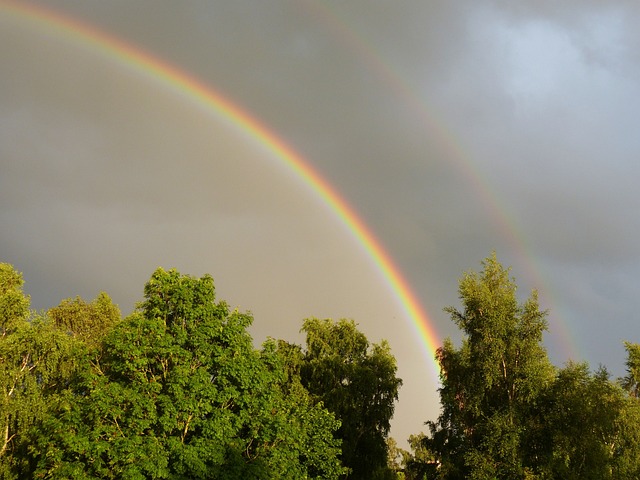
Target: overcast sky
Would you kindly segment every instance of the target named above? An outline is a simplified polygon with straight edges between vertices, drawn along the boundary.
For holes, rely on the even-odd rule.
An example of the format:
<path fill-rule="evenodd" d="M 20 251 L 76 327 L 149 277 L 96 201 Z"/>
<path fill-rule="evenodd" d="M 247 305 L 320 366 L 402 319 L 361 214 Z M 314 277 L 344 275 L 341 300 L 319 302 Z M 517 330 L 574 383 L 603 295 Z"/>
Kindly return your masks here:
<path fill-rule="evenodd" d="M 623 340 L 639 342 L 640 256 L 640 161 L 640 37 L 638 7 L 627 1 L 391 1 L 387 0 L 291 1 L 50 1 L 46 5 L 61 14 L 94 26 L 169 63 L 208 84 L 265 125 L 317 169 L 367 223 L 410 283 L 441 337 L 460 337 L 442 307 L 458 304 L 456 283 L 464 271 L 479 269 L 481 260 L 495 250 L 503 264 L 511 266 L 523 297 L 536 287 L 551 324 L 545 342 L 556 366 L 570 359 L 608 366 L 616 376 L 624 372 Z M 304 317 L 354 318 L 371 340 L 389 339 L 404 381 L 392 434 L 402 441 L 438 415 L 438 399 L 429 356 L 386 281 L 361 246 L 317 195 L 251 135 L 154 78 L 130 68 L 81 41 L 10 12 L 0 4 L 0 259 L 23 271 L 34 309 L 49 308 L 68 296 L 91 299 L 106 290 L 126 315 L 142 297 L 143 285 L 158 265 L 194 275 L 213 274 L 220 298 L 255 315 L 252 333 L 259 344 L 267 335 L 300 342 L 299 328 Z"/>

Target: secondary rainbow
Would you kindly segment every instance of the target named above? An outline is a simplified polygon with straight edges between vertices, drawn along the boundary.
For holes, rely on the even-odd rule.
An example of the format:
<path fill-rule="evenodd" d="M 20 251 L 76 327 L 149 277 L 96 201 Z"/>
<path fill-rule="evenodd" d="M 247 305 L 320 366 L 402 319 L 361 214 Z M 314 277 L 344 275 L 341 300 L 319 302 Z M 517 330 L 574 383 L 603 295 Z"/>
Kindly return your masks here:
<path fill-rule="evenodd" d="M 44 7 L 26 3 L 10 1 L 0 1 L 0 7 L 13 16 L 26 20 L 47 31 L 77 41 L 131 69 L 150 77 L 172 89 L 180 92 L 199 104 L 222 116 L 238 128 L 247 132 L 290 169 L 321 198 L 353 235 L 377 266 L 427 348 L 427 361 L 436 380 L 438 369 L 434 356 L 440 341 L 431 321 L 408 283 L 381 244 L 353 209 L 317 171 L 295 151 L 259 121 L 211 87 L 193 76 L 139 48 L 107 33 L 92 25 Z"/>
<path fill-rule="evenodd" d="M 462 144 L 440 120 L 425 98 L 417 93 L 418 89 L 411 85 L 379 55 L 366 38 L 356 27 L 346 22 L 339 14 L 337 8 L 326 3 L 317 3 L 305 2 L 300 6 L 327 29 L 340 44 L 352 51 L 354 55 L 390 93 L 401 101 L 430 135 L 437 139 L 442 149 L 453 166 L 465 179 L 496 228 L 506 240 L 516 254 L 516 258 L 532 283 L 539 289 L 544 297 L 553 305 L 557 303 L 553 290 L 547 286 L 549 282 L 536 263 L 535 256 L 518 220 L 511 210 L 507 202 L 501 199 L 482 170 L 473 164 L 472 157 Z M 584 358 L 569 331 L 566 321 L 554 312 L 556 320 L 551 327 L 558 332 L 567 359 Z"/>

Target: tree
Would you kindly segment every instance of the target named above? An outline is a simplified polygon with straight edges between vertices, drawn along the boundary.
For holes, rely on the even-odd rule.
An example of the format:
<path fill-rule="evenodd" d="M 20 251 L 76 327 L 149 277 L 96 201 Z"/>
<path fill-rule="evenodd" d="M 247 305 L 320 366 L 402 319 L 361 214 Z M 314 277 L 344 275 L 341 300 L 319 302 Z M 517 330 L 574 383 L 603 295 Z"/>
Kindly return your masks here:
<path fill-rule="evenodd" d="M 613 453 L 612 470 L 612 478 L 621 479 L 636 479 L 640 478 L 640 401 L 634 397 L 626 397 L 623 407 L 616 419 L 617 436 L 616 441 L 612 446 Z"/>
<path fill-rule="evenodd" d="M 625 348 L 627 351 L 627 361 L 626 359 L 627 374 L 621 381 L 622 386 L 629 392 L 629 394 L 635 398 L 640 398 L 640 344 L 628 342 L 624 342 Z"/>
<path fill-rule="evenodd" d="M 398 446 L 397 441 L 392 437 L 387 437 L 387 449 L 388 453 L 387 458 L 387 463 L 389 474 L 389 478 L 396 480 L 400 480 L 405 479 L 403 466 L 404 460 L 409 454 L 408 452 Z"/>
<path fill-rule="evenodd" d="M 623 342 L 627 353 L 626 365 L 628 374 L 617 382 L 628 395 L 619 417 L 616 422 L 618 428 L 619 437 L 614 449 L 613 471 L 616 478 L 640 478 L 640 344 L 628 342 Z"/>
<path fill-rule="evenodd" d="M 22 333 L 28 328 L 29 300 L 22 291 L 23 282 L 22 275 L 10 265 L 5 263 L 0 263 L 0 384 L 2 388 L 2 396 L 0 406 L 0 477 L 5 478 L 11 478 L 11 470 L 15 460 L 12 456 L 14 449 L 20 440 L 19 434 L 28 411 L 22 397 L 21 387 L 24 378 L 29 372 L 29 348 L 26 352 L 21 347 Z"/>
<path fill-rule="evenodd" d="M 344 465 L 351 469 L 351 473 L 344 478 L 359 479 L 370 479 L 387 474 L 387 438 L 401 381 L 396 375 L 397 368 L 395 360 L 386 341 L 370 345 L 365 335 L 358 330 L 354 321 L 343 319 L 337 322 L 312 318 L 304 321 L 302 331 L 306 333 L 306 343 L 301 370 L 302 383 L 316 401 L 321 401 L 342 423 L 336 435 L 342 442 L 342 458 Z"/>
<path fill-rule="evenodd" d="M 627 454 L 620 448 L 624 438 L 621 424 L 628 404 L 626 396 L 620 386 L 610 380 L 608 372 L 603 367 L 592 375 L 586 363 L 570 363 L 559 370 L 553 382 L 538 399 L 540 434 L 538 445 L 534 450 L 538 460 L 535 471 L 544 478 L 583 479 L 601 479 L 638 478 L 620 475 L 616 463 L 616 457 L 621 457 Z"/>
<path fill-rule="evenodd" d="M 284 400 L 281 410 L 283 417 L 288 419 L 286 430 L 281 433 L 288 448 L 282 448 L 291 458 L 283 464 L 282 471 L 288 471 L 288 478 L 337 478 L 349 471 L 337 460 L 341 452 L 341 440 L 334 438 L 334 433 L 341 423 L 324 406 L 322 402 L 314 402 L 309 393 L 302 384 L 300 374 L 302 363 L 302 353 L 300 347 L 281 340 L 269 339 L 264 343 L 262 353 L 272 371 L 276 373 L 274 386 L 278 388 Z M 282 473 L 280 478 L 286 478 Z"/>
<path fill-rule="evenodd" d="M 459 292 L 463 310 L 452 307 L 445 309 L 464 335 L 461 347 L 457 349 L 448 338 L 437 352 L 440 368 L 442 413 L 437 422 L 429 422 L 430 435 L 426 442 L 427 448 L 437 455 L 440 463 L 439 474 L 442 478 L 469 478 L 482 479 L 505 478 L 523 478 L 527 466 L 522 446 L 527 443 L 527 425 L 538 394 L 553 379 L 553 370 L 541 342 L 543 333 L 546 329 L 546 312 L 540 311 L 535 290 L 523 304 L 518 304 L 515 282 L 509 278 L 509 271 L 501 266 L 494 254 L 482 262 L 483 268 L 481 273 L 472 272 L 464 275 L 459 284 Z"/>
<path fill-rule="evenodd" d="M 90 346 L 97 346 L 105 335 L 121 320 L 121 315 L 118 307 L 105 292 L 101 292 L 92 302 L 88 303 L 79 297 L 63 300 L 58 306 L 48 310 L 47 315 L 53 322 L 56 327 L 69 334 L 78 338 Z"/>
<path fill-rule="evenodd" d="M 10 334 L 25 325 L 29 315 L 29 299 L 23 292 L 23 282 L 22 274 L 6 263 L 0 263 L 0 337 L 5 338 Z"/>
<path fill-rule="evenodd" d="M 427 442 L 425 433 L 421 433 L 416 435 L 410 435 L 408 442 L 412 452 L 403 452 L 403 460 L 405 476 L 405 480 L 424 480 L 436 477 L 438 464 L 432 452 L 426 447 Z"/>
<path fill-rule="evenodd" d="M 74 366 L 73 344 L 68 337 L 60 332 L 45 318 L 30 315 L 29 299 L 22 291 L 23 282 L 21 274 L 8 264 L 0 263 L 0 478 L 6 479 L 31 477 L 33 467 L 30 454 L 33 433 L 41 430 L 41 423 L 55 397 L 63 391 L 71 377 Z"/>
<path fill-rule="evenodd" d="M 254 349 L 247 328 L 252 320 L 250 315 L 230 310 L 225 302 L 216 302 L 213 280 L 208 274 L 199 279 L 158 268 L 144 288 L 145 299 L 136 312 L 117 325 L 103 340 L 102 353 L 86 376 L 78 383 L 57 412 L 48 419 L 47 429 L 49 436 L 40 444 L 39 475 L 61 478 L 213 478 L 221 479 L 254 478 L 337 478 L 342 471 L 338 458 L 339 447 L 332 434 L 339 424 L 329 412 L 312 404 L 303 394 L 284 396 L 282 387 L 285 377 L 281 356 L 269 345 L 262 353 Z"/>

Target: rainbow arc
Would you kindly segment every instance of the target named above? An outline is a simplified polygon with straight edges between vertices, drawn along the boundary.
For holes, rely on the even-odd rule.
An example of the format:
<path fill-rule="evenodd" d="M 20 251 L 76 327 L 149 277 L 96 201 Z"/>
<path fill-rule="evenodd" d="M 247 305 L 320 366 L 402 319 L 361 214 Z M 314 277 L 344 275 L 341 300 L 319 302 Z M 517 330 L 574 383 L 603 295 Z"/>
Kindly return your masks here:
<path fill-rule="evenodd" d="M 210 86 L 184 71 L 137 47 L 94 26 L 69 16 L 44 7 L 22 2 L 5 1 L 0 3 L 0 7 L 13 16 L 28 22 L 43 30 L 86 46 L 98 54 L 102 54 L 118 64 L 148 77 L 183 95 L 209 111 L 223 118 L 262 145 L 290 170 L 321 199 L 347 228 L 378 268 L 426 348 L 427 364 L 431 366 L 434 381 L 437 380 L 438 367 L 435 361 L 435 353 L 440 341 L 432 322 L 399 269 L 370 229 L 338 192 L 315 170 L 313 166 L 258 120 Z"/>

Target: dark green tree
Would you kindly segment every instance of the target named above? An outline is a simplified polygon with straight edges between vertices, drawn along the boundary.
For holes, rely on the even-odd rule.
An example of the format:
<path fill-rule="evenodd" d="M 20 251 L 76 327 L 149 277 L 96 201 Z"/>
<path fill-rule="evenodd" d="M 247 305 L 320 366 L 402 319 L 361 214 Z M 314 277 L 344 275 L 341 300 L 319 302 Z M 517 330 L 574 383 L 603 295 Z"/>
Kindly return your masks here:
<path fill-rule="evenodd" d="M 457 349 L 448 338 L 436 353 L 441 369 L 441 385 L 440 392 L 442 412 L 437 422 L 429 422 L 430 434 L 424 445 L 436 455 L 441 466 L 438 470 L 440 478 L 503 479 L 523 478 L 528 470 L 523 445 L 527 443 L 527 428 L 537 396 L 553 379 L 553 370 L 542 343 L 542 336 L 547 326 L 546 313 L 540 310 L 535 290 L 523 304 L 518 303 L 515 284 L 494 254 L 482 262 L 483 269 L 480 273 L 472 272 L 464 275 L 458 288 L 463 310 L 450 307 L 446 310 L 464 335 L 461 347 Z"/>
<path fill-rule="evenodd" d="M 321 401 L 342 423 L 336 435 L 342 442 L 342 459 L 345 466 L 351 469 L 351 473 L 343 478 L 360 479 L 386 478 L 389 471 L 387 463 L 387 439 L 401 381 L 396 375 L 397 366 L 387 341 L 370 345 L 365 335 L 358 330 L 354 321 L 344 319 L 337 322 L 312 318 L 305 320 L 302 331 L 306 333 L 306 343 L 301 370 L 302 383 L 316 401 Z"/>
<path fill-rule="evenodd" d="M 322 402 L 315 402 L 302 384 L 300 374 L 302 363 L 302 352 L 299 346 L 280 340 L 269 339 L 263 344 L 262 356 L 276 373 L 274 386 L 280 390 L 285 400 L 282 412 L 288 420 L 286 437 L 287 448 L 281 450 L 289 455 L 293 454 L 295 458 L 291 458 L 283 468 L 289 470 L 289 478 L 337 478 L 348 470 L 335 460 L 341 455 L 341 440 L 334 438 L 334 433 L 341 423 L 324 406 Z M 301 469 L 296 469 L 296 464 L 302 465 Z"/>
<path fill-rule="evenodd" d="M 405 480 L 425 480 L 437 477 L 438 464 L 434 455 L 426 446 L 427 442 L 425 433 L 421 433 L 416 435 L 410 435 L 408 440 L 410 448 L 410 452 L 404 452 L 403 457 Z"/>
<path fill-rule="evenodd" d="M 410 453 L 399 447 L 394 437 L 387 437 L 387 450 L 388 452 L 387 461 L 389 476 L 392 480 L 404 479 L 404 470 L 403 461 Z"/>
<path fill-rule="evenodd" d="M 339 423 L 330 413 L 312 403 L 304 394 L 284 396 L 282 386 L 286 381 L 282 359 L 271 345 L 260 352 L 254 349 L 247 328 L 252 320 L 250 315 L 230 310 L 225 302 L 216 302 L 213 281 L 208 274 L 199 279 L 158 268 L 145 287 L 145 299 L 135 313 L 117 325 L 104 339 L 101 353 L 86 376 L 78 383 L 57 412 L 49 418 L 46 437 L 39 445 L 39 475 L 59 478 L 174 478 L 261 479 L 336 478 L 343 471 L 338 459 L 339 445 L 332 436 Z"/>

